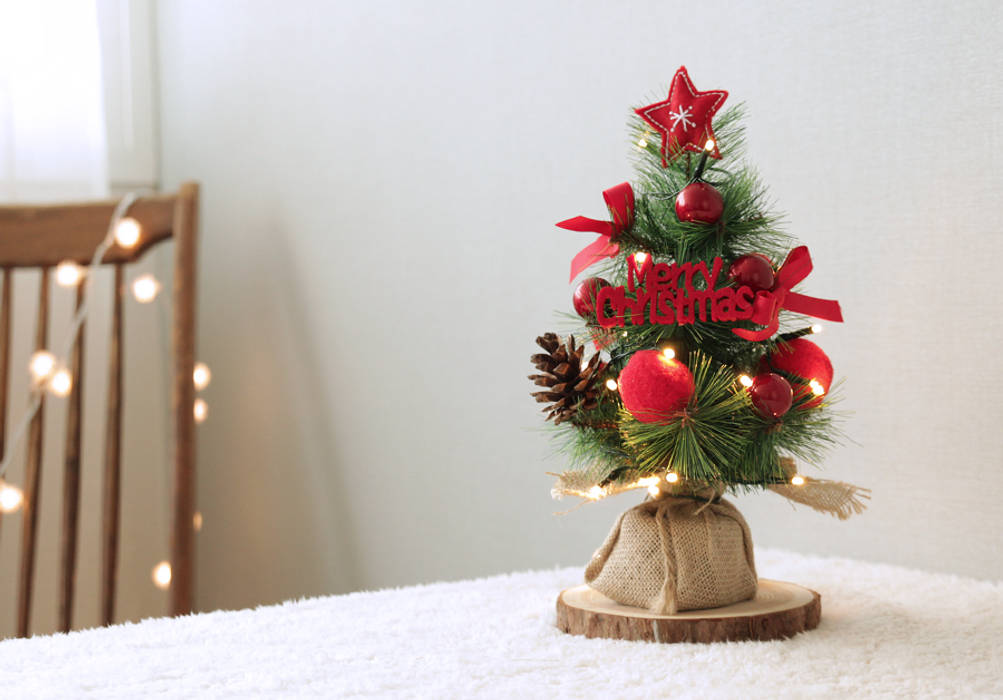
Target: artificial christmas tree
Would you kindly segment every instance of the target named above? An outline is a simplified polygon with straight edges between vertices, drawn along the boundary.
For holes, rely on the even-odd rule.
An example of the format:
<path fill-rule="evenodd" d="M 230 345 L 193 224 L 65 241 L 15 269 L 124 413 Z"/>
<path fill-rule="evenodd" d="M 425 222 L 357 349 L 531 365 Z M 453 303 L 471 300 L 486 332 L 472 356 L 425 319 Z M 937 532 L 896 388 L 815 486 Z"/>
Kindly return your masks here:
<path fill-rule="evenodd" d="M 530 377 L 547 390 L 535 394 L 557 425 L 556 436 L 573 462 L 554 487 L 555 496 L 578 496 L 592 502 L 623 491 L 646 488 L 649 499 L 622 515 L 586 570 L 587 587 L 564 592 L 559 600 L 559 624 L 567 631 L 628 638 L 713 639 L 775 638 L 813 627 L 820 611 L 818 595 L 792 585 L 757 580 L 750 531 L 739 511 L 722 496 L 729 492 L 766 489 L 843 519 L 862 510 L 867 489 L 801 475 L 794 459 L 816 464 L 839 436 L 832 409 L 833 366 L 821 348 L 803 337 L 820 329 L 803 323 L 804 316 L 842 322 L 839 303 L 792 291 L 813 269 L 807 247 L 797 246 L 778 227 L 779 217 L 766 209 L 765 190 L 742 156 L 741 108 L 732 108 L 713 121 L 728 95 L 724 90 L 697 92 L 684 68 L 678 69 L 665 100 L 638 109 L 633 138 L 639 155 L 637 188 L 626 182 L 604 191 L 610 221 L 577 216 L 557 224 L 567 230 L 600 234 L 572 260 L 571 281 L 588 268 L 591 275 L 576 288 L 573 308 L 585 323 L 563 340 L 550 333 L 537 340 L 549 354 L 532 357 L 540 373 Z M 582 350 L 589 340 L 596 349 L 589 359 Z"/>

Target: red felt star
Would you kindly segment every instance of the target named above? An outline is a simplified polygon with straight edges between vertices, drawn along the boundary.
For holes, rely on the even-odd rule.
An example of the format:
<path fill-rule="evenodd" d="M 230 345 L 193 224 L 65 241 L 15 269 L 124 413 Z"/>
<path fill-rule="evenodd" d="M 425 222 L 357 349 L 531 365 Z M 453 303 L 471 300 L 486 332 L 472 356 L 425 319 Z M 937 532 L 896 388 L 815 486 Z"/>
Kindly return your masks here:
<path fill-rule="evenodd" d="M 675 74 L 666 100 L 634 110 L 640 117 L 662 135 L 661 151 L 663 167 L 667 167 L 668 161 L 677 157 L 685 150 L 701 152 L 708 140 L 715 140 L 714 148 L 710 155 L 717 159 L 721 158 L 710 122 L 729 94 L 723 90 L 699 92 L 695 89 L 684 65 Z"/>

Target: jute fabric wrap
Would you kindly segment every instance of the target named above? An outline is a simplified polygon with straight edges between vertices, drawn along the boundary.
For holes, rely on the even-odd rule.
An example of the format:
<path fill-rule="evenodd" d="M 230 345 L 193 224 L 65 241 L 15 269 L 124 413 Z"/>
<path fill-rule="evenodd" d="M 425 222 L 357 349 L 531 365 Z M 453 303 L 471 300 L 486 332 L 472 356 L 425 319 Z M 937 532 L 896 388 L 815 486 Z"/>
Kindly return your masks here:
<path fill-rule="evenodd" d="M 733 504 L 719 497 L 711 501 L 679 496 L 664 496 L 641 504 L 621 514 L 602 546 L 595 553 L 585 572 L 586 582 L 594 589 L 621 604 L 648 609 L 655 613 L 671 614 L 685 610 L 718 607 L 753 598 L 757 588 L 752 539 L 747 523 Z"/>

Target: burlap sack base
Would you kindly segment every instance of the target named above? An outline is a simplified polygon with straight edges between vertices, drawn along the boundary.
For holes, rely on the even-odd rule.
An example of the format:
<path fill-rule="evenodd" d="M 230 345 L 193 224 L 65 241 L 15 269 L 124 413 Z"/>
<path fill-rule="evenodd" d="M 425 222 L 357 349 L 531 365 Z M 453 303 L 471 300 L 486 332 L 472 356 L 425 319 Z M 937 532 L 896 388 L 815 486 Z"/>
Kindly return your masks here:
<path fill-rule="evenodd" d="M 667 615 L 686 610 L 720 607 L 753 598 L 756 594 L 757 582 L 751 536 L 747 523 L 734 505 L 722 498 L 709 502 L 688 497 L 667 496 L 647 501 L 621 514 L 605 541 L 586 568 L 585 579 L 590 586 L 619 603 Z"/>

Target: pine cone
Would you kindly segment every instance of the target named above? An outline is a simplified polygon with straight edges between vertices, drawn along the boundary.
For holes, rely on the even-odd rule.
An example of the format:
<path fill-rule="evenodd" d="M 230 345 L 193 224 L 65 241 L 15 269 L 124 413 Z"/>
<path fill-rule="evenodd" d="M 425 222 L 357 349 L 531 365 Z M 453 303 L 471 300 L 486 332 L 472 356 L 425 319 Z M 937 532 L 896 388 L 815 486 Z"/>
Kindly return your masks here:
<path fill-rule="evenodd" d="M 541 374 L 529 375 L 536 385 L 546 387 L 546 390 L 532 393 L 537 402 L 550 404 L 542 410 L 547 413 L 547 420 L 553 419 L 556 425 L 573 417 L 579 409 L 590 410 L 597 407 L 600 388 L 597 383 L 607 365 L 597 352 L 583 367 L 582 360 L 586 346 L 576 346 L 574 336 L 569 336 L 566 344 L 562 344 L 560 339 L 555 333 L 547 333 L 536 339 L 537 344 L 547 352 L 532 355 L 532 361 Z"/>

